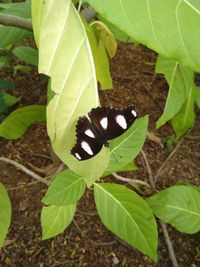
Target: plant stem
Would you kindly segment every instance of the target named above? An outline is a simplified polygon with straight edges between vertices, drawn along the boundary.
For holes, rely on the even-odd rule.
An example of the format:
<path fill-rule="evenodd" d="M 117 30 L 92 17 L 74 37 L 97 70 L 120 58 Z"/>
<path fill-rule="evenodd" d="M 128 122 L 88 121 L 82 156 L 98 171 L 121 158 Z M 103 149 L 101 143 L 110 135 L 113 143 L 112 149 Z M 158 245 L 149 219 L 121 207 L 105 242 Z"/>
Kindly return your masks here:
<path fill-rule="evenodd" d="M 160 223 L 165 239 L 168 247 L 169 253 L 171 260 L 173 263 L 173 267 L 179 267 L 179 265 L 177 261 L 173 247 L 168 233 L 166 225 L 164 222 L 160 221 Z"/>
<path fill-rule="evenodd" d="M 10 26 L 17 27 L 30 31 L 33 31 L 32 23 L 31 20 L 25 19 L 24 18 L 12 15 L 11 15 L 0 13 L 0 24 L 2 24 L 6 26 Z"/>
<path fill-rule="evenodd" d="M 33 178 L 39 181 L 40 182 L 45 183 L 43 184 L 47 185 L 50 183 L 44 179 L 44 178 L 40 176 L 28 169 L 26 167 L 19 163 L 15 161 L 4 157 L 0 157 L 0 161 L 2 161 L 13 165 L 17 168 L 24 172 Z"/>
<path fill-rule="evenodd" d="M 173 265 L 173 267 L 179 267 L 175 254 L 172 243 L 169 236 L 166 225 L 164 222 L 160 221 L 160 223 L 165 239 L 165 240 L 167 244 L 169 255 Z M 153 177 L 152 171 L 149 163 L 145 153 L 142 149 L 141 152 L 141 153 L 144 159 L 144 160 L 147 170 L 149 178 L 149 179 L 151 186 L 152 193 L 156 192 L 156 181 L 155 177 Z"/>
<path fill-rule="evenodd" d="M 116 179 L 124 182 L 128 182 L 129 184 L 129 182 L 143 185 L 150 188 L 150 185 L 147 183 L 138 179 L 132 179 L 121 176 L 116 173 L 112 173 L 112 174 Z"/>

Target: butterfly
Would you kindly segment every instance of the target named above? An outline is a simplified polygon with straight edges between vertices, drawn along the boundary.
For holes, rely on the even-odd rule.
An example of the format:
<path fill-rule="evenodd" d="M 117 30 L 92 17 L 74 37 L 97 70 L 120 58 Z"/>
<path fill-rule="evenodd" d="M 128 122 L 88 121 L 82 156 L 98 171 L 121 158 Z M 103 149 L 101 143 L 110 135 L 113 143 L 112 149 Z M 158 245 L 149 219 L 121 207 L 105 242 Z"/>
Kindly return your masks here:
<path fill-rule="evenodd" d="M 93 157 L 99 153 L 103 146 L 109 147 L 109 140 L 113 139 L 119 136 L 129 129 L 137 117 L 137 113 L 132 105 L 122 109 L 117 109 L 109 107 L 100 107 L 94 108 L 88 113 L 88 117 L 84 116 L 79 118 L 76 125 L 76 142 L 74 146 L 71 151 L 71 154 L 81 161 L 89 159 Z"/>

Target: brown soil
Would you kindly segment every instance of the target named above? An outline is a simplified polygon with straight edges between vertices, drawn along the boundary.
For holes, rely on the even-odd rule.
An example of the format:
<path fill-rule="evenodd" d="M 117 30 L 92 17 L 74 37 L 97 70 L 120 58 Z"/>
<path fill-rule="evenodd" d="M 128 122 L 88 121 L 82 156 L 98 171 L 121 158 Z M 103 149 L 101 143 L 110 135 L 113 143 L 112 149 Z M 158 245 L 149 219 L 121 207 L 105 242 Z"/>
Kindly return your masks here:
<path fill-rule="evenodd" d="M 32 266 L 36 267 L 73 266 L 103 267 L 108 266 L 168 267 L 172 265 L 161 229 L 159 228 L 158 262 L 154 263 L 148 258 L 118 239 L 103 226 L 96 213 L 92 190 L 87 190 L 79 204 L 75 219 L 64 233 L 47 241 L 41 241 L 40 213 L 41 209 L 41 198 L 45 195 L 46 186 L 38 182 L 33 184 L 33 179 L 10 165 L 0 162 L 0 180 L 7 188 L 11 198 L 13 214 L 10 230 L 0 256 L 0 267 L 23 267 Z M 150 119 L 149 130 L 159 137 L 166 137 L 173 133 L 169 124 L 156 131 L 155 126 L 156 121 L 162 113 L 167 93 L 167 85 L 162 76 L 154 76 L 154 71 L 156 55 L 145 47 L 128 45 L 120 45 L 116 56 L 111 62 L 111 68 L 114 85 L 114 90 L 100 92 L 102 103 L 107 105 L 111 102 L 114 107 L 123 107 L 129 104 L 134 104 L 138 113 L 142 116 L 149 113 Z M 200 156 L 200 135 L 199 112 L 197 112 L 197 123 L 190 133 L 185 137 L 179 148 L 166 166 L 165 170 L 159 178 L 157 188 L 161 189 L 180 182 L 186 182 L 200 186 L 200 170 L 199 166 Z M 50 164 L 50 144 L 44 123 L 39 123 L 31 126 L 25 135 L 16 141 L 0 139 L 0 155 L 11 158 L 31 169 L 35 166 L 41 169 Z M 13 78 L 12 69 L 2 71 L 1 76 L 14 81 L 16 85 L 15 95 L 22 96 L 20 105 L 44 103 L 46 94 L 46 83 L 43 77 L 38 75 L 36 70 L 24 74 L 19 73 Z M 180 267 L 195 267 L 200 266 L 200 234 L 186 235 L 178 232 L 168 225 L 167 227 Z M 154 175 L 170 153 L 165 145 L 163 149 L 155 142 L 148 140 L 144 148 Z M 148 182 L 147 171 L 143 164 L 142 158 L 139 154 L 135 163 L 140 167 L 137 172 L 125 174 Z M 140 187 L 141 191 L 145 194 L 144 188 Z M 112 182 L 116 182 L 112 176 Z"/>

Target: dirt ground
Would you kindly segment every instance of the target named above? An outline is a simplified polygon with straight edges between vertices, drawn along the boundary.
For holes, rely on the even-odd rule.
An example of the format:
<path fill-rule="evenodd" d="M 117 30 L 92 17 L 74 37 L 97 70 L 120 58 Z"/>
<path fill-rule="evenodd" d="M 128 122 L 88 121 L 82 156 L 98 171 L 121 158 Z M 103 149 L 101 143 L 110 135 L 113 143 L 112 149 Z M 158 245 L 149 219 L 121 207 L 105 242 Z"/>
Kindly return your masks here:
<path fill-rule="evenodd" d="M 158 262 L 154 263 L 147 257 L 117 238 L 103 226 L 96 212 L 92 190 L 88 190 L 80 202 L 74 220 L 65 232 L 54 238 L 45 241 L 41 240 L 40 214 L 41 210 L 41 200 L 45 193 L 46 189 L 45 185 L 34 181 L 31 177 L 18 170 L 13 166 L 0 162 L 0 181 L 7 187 L 12 203 L 12 223 L 4 246 L 1 250 L 0 259 L 0 267 L 56 267 L 72 266 L 103 267 L 109 266 L 146 267 L 168 267 L 172 266 L 167 247 L 162 231 L 159 227 Z M 159 130 L 155 130 L 155 122 L 162 113 L 167 95 L 167 84 L 162 76 L 154 76 L 154 72 L 156 56 L 153 52 L 141 46 L 134 46 L 130 44 L 120 44 L 118 50 L 117 55 L 111 62 L 111 70 L 115 89 L 100 93 L 102 104 L 107 105 L 111 102 L 114 107 L 123 107 L 129 104 L 134 104 L 140 116 L 149 114 L 150 118 L 149 130 L 160 138 L 169 137 L 173 132 L 169 123 Z M 171 159 L 167 163 L 162 174 L 159 178 L 157 188 L 161 189 L 180 182 L 186 182 L 200 186 L 200 126 L 199 122 L 200 112 L 197 111 L 196 125 L 183 140 Z M 36 123 L 29 128 L 24 136 L 15 141 L 11 141 L 0 138 L 0 155 L 13 159 L 41 175 L 41 171 L 51 163 L 50 152 L 50 144 L 46 130 L 45 123 Z M 16 85 L 15 95 L 22 98 L 19 106 L 38 103 L 43 104 L 46 100 L 46 80 L 38 74 L 36 69 L 24 74 L 19 72 L 14 78 L 12 68 L 1 71 L 0 77 L 12 80 Z M 200 234 L 188 235 L 180 233 L 168 225 L 167 227 L 180 267 L 200 267 Z M 149 140 L 145 142 L 144 149 L 153 173 L 156 174 L 161 165 L 166 161 L 170 153 L 166 145 L 162 148 L 158 143 Z M 148 182 L 148 174 L 143 162 L 140 154 L 135 161 L 140 170 L 122 174 L 127 177 L 133 177 Z M 144 195 L 148 194 L 142 186 L 140 190 Z M 113 182 L 117 182 L 114 177 L 109 177 Z"/>

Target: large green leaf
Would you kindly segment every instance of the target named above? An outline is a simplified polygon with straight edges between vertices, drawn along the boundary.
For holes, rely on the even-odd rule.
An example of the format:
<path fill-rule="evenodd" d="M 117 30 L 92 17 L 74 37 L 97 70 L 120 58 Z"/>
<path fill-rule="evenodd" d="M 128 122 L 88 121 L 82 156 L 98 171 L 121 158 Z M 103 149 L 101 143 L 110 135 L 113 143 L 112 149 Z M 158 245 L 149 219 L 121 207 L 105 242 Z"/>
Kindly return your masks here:
<path fill-rule="evenodd" d="M 148 116 L 139 119 L 135 121 L 135 122 L 128 131 L 127 131 L 122 135 L 115 139 L 111 141 L 110 142 L 110 152 L 111 150 L 110 160 L 109 164 L 106 170 L 106 172 L 110 173 L 111 172 L 118 171 L 123 168 L 135 158 L 140 151 L 144 143 L 146 137 L 148 124 Z"/>
<path fill-rule="evenodd" d="M 12 52 L 13 52 L 15 56 L 19 58 L 21 60 L 25 62 L 34 66 L 38 66 L 38 51 L 35 49 L 31 47 L 21 46 L 17 46 L 19 47 L 14 48 Z"/>
<path fill-rule="evenodd" d="M 177 61 L 172 60 L 159 56 L 157 60 L 156 68 L 156 72 L 164 74 L 167 81 L 168 81 L 169 87 L 169 91 L 164 111 L 162 115 L 159 119 L 156 124 L 157 129 L 158 128 L 165 124 L 167 121 L 172 119 L 181 109 L 187 98 L 191 88 L 192 87 L 194 86 L 194 75 L 193 71 L 189 68 L 185 66 L 181 66 Z"/>
<path fill-rule="evenodd" d="M 173 128 L 175 131 L 177 137 L 178 137 L 182 136 L 185 132 L 194 126 L 195 120 L 194 101 L 195 103 L 195 88 L 193 87 L 191 87 L 189 91 L 189 93 L 186 102 L 183 106 L 179 113 L 173 118 L 172 123 Z"/>
<path fill-rule="evenodd" d="M 85 115 L 91 108 L 99 105 L 99 101 L 96 81 L 94 64 L 91 51 L 85 30 L 79 15 L 71 2 L 63 0 L 57 1 L 50 0 L 44 2 L 43 7 L 41 27 L 39 35 L 39 71 L 51 77 L 51 88 L 56 94 L 49 103 L 47 109 L 47 123 L 48 133 L 50 137 L 54 151 L 59 157 L 65 163 L 76 173 L 83 176 L 88 186 L 89 186 L 102 175 L 109 161 L 109 154 L 106 148 L 103 148 L 101 152 L 90 160 L 79 162 L 76 158 L 71 155 L 71 149 L 75 142 L 75 127 L 77 120 L 80 116 Z"/>
<path fill-rule="evenodd" d="M 97 208 L 99 214 L 102 221 L 108 229 L 125 241 L 145 254 L 149 256 L 156 262 L 157 256 L 157 229 L 156 222 L 151 210 L 142 198 L 134 192 L 124 186 L 115 184 L 96 184 L 95 182 L 94 189 L 95 201 Z"/>
<path fill-rule="evenodd" d="M 11 219 L 11 205 L 9 197 L 6 190 L 4 186 L 0 183 L 0 219 L 0 247 L 2 247 L 10 225 Z"/>
<path fill-rule="evenodd" d="M 200 25 L 200 2 L 196 0 L 189 0 L 185 1 L 175 0 L 171 1 L 161 0 L 131 0 L 133 1 L 125 0 L 103 0 L 99 1 L 93 0 L 86 0 L 91 6 L 106 19 L 118 27 L 121 31 L 125 33 L 135 40 L 154 50 L 160 54 L 170 58 L 175 59 L 181 63 L 189 66 L 196 71 L 200 71 L 200 49 L 199 45 L 200 41 L 200 32 L 197 25 Z"/>
<path fill-rule="evenodd" d="M 0 125 L 0 136 L 9 139 L 16 139 L 23 135 L 27 129 L 33 122 L 38 121 L 44 121 L 46 118 L 46 106 L 40 105 L 29 105 L 31 106 L 27 106 L 20 108 L 19 108 L 12 112 Z"/>
<path fill-rule="evenodd" d="M 0 25 L 0 48 L 4 48 L 25 38 L 32 36 L 32 32 L 28 31 L 15 27 Z M 13 15 L 29 19 L 31 18 L 31 1 L 25 1 L 27 2 L 18 3 L 4 4 L 0 4 L 0 8 L 4 9 L 1 12 L 5 14 Z"/>
<path fill-rule="evenodd" d="M 161 191 L 161 192 L 157 193 L 153 196 L 147 199 L 148 204 L 149 204 L 156 216 L 165 222 L 170 224 L 180 231 L 186 233 L 191 234 L 200 231 L 200 193 L 196 189 L 191 186 L 183 185 L 176 185 Z"/>
<path fill-rule="evenodd" d="M 41 216 L 42 234 L 42 238 L 43 240 L 48 239 L 57 235 L 63 232 L 71 222 L 73 218 L 76 208 L 76 204 L 70 204 L 72 205 L 62 206 L 56 206 L 52 205 L 47 207 L 43 207 L 42 209 Z"/>
<path fill-rule="evenodd" d="M 75 203 L 76 202 L 80 199 L 83 194 L 85 190 L 85 184 L 82 177 L 79 176 L 72 172 L 71 170 L 67 169 L 62 172 L 56 176 L 51 184 L 48 189 L 43 199 L 42 198 L 43 203 L 47 205 L 51 204 L 53 205 L 62 206 Z"/>

